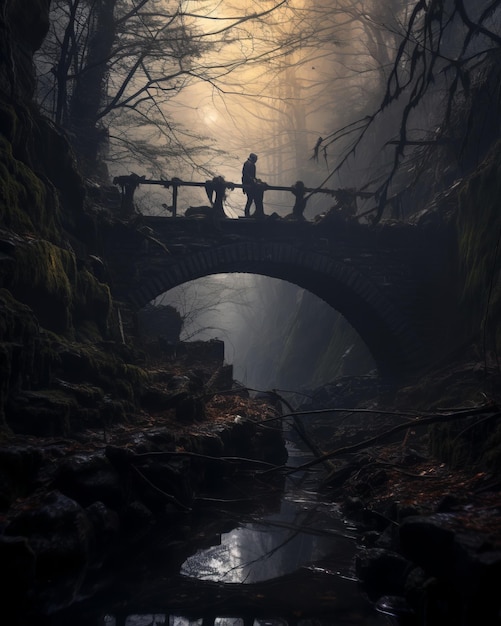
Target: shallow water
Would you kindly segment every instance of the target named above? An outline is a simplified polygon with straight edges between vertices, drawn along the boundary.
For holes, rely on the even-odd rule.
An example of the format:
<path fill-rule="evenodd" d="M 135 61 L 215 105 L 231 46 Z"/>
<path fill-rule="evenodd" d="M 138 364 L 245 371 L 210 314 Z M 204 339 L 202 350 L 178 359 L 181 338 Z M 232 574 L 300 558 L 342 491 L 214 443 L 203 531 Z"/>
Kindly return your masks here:
<path fill-rule="evenodd" d="M 72 610 L 54 622 L 54 626 L 71 623 L 82 626 L 189 626 L 197 624 L 205 626 L 289 626 L 292 618 L 278 615 L 276 610 L 270 607 L 269 618 L 262 607 L 253 612 L 248 606 L 239 614 L 233 602 L 227 607 L 231 594 L 222 600 L 218 590 L 208 590 L 206 581 L 234 584 L 232 589 L 257 585 L 256 598 L 260 597 L 260 589 L 267 594 L 267 580 L 272 585 L 282 578 L 307 567 L 306 577 L 319 576 L 332 602 L 327 613 L 319 612 L 313 599 L 309 616 L 307 592 L 315 596 L 315 589 L 307 591 L 295 577 L 291 584 L 291 607 L 300 595 L 307 608 L 292 617 L 296 626 L 322 626 L 330 624 L 337 626 L 385 626 L 388 622 L 366 599 L 360 590 L 354 575 L 354 558 L 356 551 L 356 529 L 344 521 L 335 503 L 317 501 L 317 474 L 311 471 L 307 473 L 293 473 L 286 480 L 281 498 L 271 498 L 275 502 L 271 513 L 266 505 L 247 513 L 231 513 L 232 519 L 219 519 L 219 528 L 228 528 L 226 533 L 202 526 L 203 547 L 180 559 L 177 572 L 192 580 L 189 589 L 180 587 L 179 595 L 188 595 L 185 612 L 175 607 L 177 590 L 173 592 L 172 554 L 162 545 L 162 534 L 157 532 L 147 541 L 141 554 L 126 574 L 118 573 L 114 589 L 108 596 L 104 593 L 87 603 L 84 612 L 78 611 L 78 619 Z M 290 442 L 288 466 L 297 467 L 310 458 Z M 199 616 L 196 608 L 211 606 L 211 592 L 218 600 L 210 611 L 204 608 Z M 263 488 L 271 493 L 272 487 L 264 482 L 258 490 Z M 283 588 L 278 606 L 284 607 Z"/>
<path fill-rule="evenodd" d="M 294 474 L 287 479 L 279 511 L 240 525 L 229 532 L 222 534 L 220 544 L 198 552 L 184 562 L 180 573 L 200 579 L 222 582 L 252 583 L 278 577 L 320 560 L 330 554 L 336 554 L 336 574 L 349 579 L 353 578 L 352 563 L 354 552 L 355 528 L 344 523 L 336 504 L 317 502 L 314 477 L 303 474 Z M 288 465 L 296 467 L 310 459 L 290 441 L 288 447 L 289 456 Z"/>

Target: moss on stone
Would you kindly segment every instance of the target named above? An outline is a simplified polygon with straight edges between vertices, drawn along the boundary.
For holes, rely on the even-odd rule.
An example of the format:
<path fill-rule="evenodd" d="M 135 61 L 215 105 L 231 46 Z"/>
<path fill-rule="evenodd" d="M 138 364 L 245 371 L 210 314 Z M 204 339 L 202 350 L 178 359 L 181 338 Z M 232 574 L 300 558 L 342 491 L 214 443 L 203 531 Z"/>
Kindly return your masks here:
<path fill-rule="evenodd" d="M 4 101 L 0 101 L 0 131 L 4 136 L 7 142 L 10 144 L 14 141 L 17 133 L 18 125 L 18 118 L 15 109 L 13 105 Z"/>
<path fill-rule="evenodd" d="M 501 350 L 501 329 L 497 326 L 501 315 L 501 246 L 499 241 L 501 233 L 501 213 L 499 209 L 501 194 L 501 146 L 497 145 L 485 162 L 468 180 L 464 186 L 460 195 L 460 203 L 457 219 L 459 250 L 459 278 L 463 285 L 461 306 L 464 313 L 468 332 L 473 335 L 485 332 L 490 344 L 487 348 Z"/>
<path fill-rule="evenodd" d="M 4 137 L 0 136 L 0 212 L 4 226 L 22 233 L 27 232 L 34 233 L 54 239 L 58 238 L 57 218 L 59 214 L 59 206 L 57 196 L 54 188 L 46 184 L 33 171 L 30 167 L 13 156 L 11 143 Z"/>
<path fill-rule="evenodd" d="M 56 332 L 69 334 L 71 338 L 86 338 L 93 341 L 99 341 L 109 336 L 112 311 L 112 299 L 109 286 L 101 282 L 77 261 L 72 251 L 60 247 L 46 240 L 25 238 L 16 248 L 13 268 L 6 283 L 17 298 L 31 307 L 43 327 Z"/>
<path fill-rule="evenodd" d="M 126 362 L 118 352 L 118 347 L 114 342 L 88 343 L 80 343 L 69 341 L 61 341 L 58 349 L 61 360 L 61 368 L 65 380 L 71 383 L 80 383 L 84 381 L 103 390 L 107 397 L 109 404 L 116 402 L 121 403 L 125 411 L 131 411 L 138 406 L 140 396 L 145 383 L 149 378 L 147 373 L 142 368 Z"/>
<path fill-rule="evenodd" d="M 11 289 L 18 299 L 24 302 L 32 308 L 43 327 L 54 331 L 63 332 L 71 327 L 71 312 L 73 301 L 73 286 L 76 281 L 76 261 L 72 253 L 46 241 L 37 239 L 19 247 L 16 251 L 16 261 L 12 278 Z"/>
<path fill-rule="evenodd" d="M 99 335 L 104 336 L 108 336 L 112 312 L 112 299 L 110 290 L 108 285 L 100 282 L 89 272 L 84 268 L 77 273 L 74 292 L 73 311 L 73 317 L 75 326 L 79 328 L 81 333 L 83 329 L 91 330 L 90 337 Z"/>
<path fill-rule="evenodd" d="M 5 427 L 5 404 L 12 390 L 18 389 L 29 381 L 37 378 L 37 367 L 35 355 L 39 339 L 39 329 L 37 321 L 31 310 L 26 306 L 16 300 L 8 290 L 0 288 L 0 427 Z"/>
<path fill-rule="evenodd" d="M 501 465 L 501 430 L 494 420 L 484 420 L 474 423 L 467 419 L 458 419 L 453 421 L 449 421 L 432 426 L 429 431 L 430 450 L 435 457 L 445 461 L 451 468 L 482 467 L 491 471 L 498 469 Z"/>

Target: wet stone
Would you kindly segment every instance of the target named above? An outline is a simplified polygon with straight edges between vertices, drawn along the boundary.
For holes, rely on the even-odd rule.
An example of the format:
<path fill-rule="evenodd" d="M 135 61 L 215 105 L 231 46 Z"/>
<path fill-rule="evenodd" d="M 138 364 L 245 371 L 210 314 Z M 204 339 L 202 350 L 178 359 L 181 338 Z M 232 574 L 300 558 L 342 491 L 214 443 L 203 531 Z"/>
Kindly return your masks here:
<path fill-rule="evenodd" d="M 54 486 L 67 496 L 75 500 L 84 507 L 90 506 L 93 502 L 100 501 L 113 508 L 120 506 L 124 498 L 123 488 L 118 473 L 104 455 L 81 455 L 72 458 L 62 463 L 55 478 Z"/>
<path fill-rule="evenodd" d="M 5 534 L 9 536 L 23 536 L 28 538 L 29 544 L 36 557 L 36 577 L 42 580 L 54 577 L 59 578 L 64 577 L 71 572 L 76 573 L 86 566 L 89 555 L 89 550 L 93 537 L 94 530 L 86 513 L 77 503 L 59 492 L 53 491 L 43 496 L 40 501 L 34 497 L 25 501 L 23 510 L 13 517 L 5 530 Z"/>

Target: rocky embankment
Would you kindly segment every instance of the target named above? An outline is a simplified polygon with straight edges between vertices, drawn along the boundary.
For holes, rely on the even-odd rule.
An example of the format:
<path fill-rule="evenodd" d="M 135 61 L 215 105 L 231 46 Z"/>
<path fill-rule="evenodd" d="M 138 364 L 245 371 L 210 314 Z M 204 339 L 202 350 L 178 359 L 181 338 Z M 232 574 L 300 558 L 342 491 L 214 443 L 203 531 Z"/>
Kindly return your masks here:
<path fill-rule="evenodd" d="M 501 483 L 499 479 L 499 396 L 497 391 L 498 371 L 472 359 L 468 362 L 451 363 L 443 369 L 432 372 L 417 383 L 397 390 L 382 387 L 370 378 L 350 378 L 340 379 L 316 392 L 302 409 L 317 410 L 327 403 L 339 411 L 311 426 L 308 432 L 315 441 L 323 441 L 322 449 L 330 454 L 324 461 L 327 473 L 324 496 L 341 503 L 345 514 L 359 526 L 361 532 L 356 571 L 368 594 L 382 612 L 394 616 L 398 624 L 468 625 L 479 624 L 500 624 L 501 604 L 498 591 L 501 581 Z M 350 412 L 343 407 L 355 407 Z"/>
<path fill-rule="evenodd" d="M 0 477 L 1 513 L 0 557 L 4 571 L 10 572 L 2 587 L 2 613 L 19 617 L 19 624 L 25 624 L 26 614 L 39 618 L 90 594 L 106 571 L 108 561 L 118 550 L 125 550 L 159 522 L 175 537 L 181 527 L 187 527 L 206 496 L 222 493 L 227 479 L 236 480 L 242 471 L 284 462 L 286 455 L 280 424 L 261 425 L 264 420 L 277 415 L 275 408 L 265 402 L 251 399 L 246 392 L 232 384 L 230 369 L 212 355 L 221 353 L 218 341 L 190 347 L 180 360 L 163 367 L 157 362 L 151 373 L 154 382 L 144 388 L 143 401 L 149 410 L 110 427 L 81 429 L 74 437 L 12 433 L 4 435 L 0 448 Z M 186 530 L 186 542 L 191 540 Z"/>
<path fill-rule="evenodd" d="M 50 25 L 48 0 L 11 0 L 0 11 L 1 50 L 0 61 L 0 229 L 0 556 L 4 577 L 0 588 L 2 620 L 25 625 L 85 594 L 90 594 L 113 549 L 137 538 L 161 517 L 174 529 L 199 502 L 201 493 L 219 488 L 224 478 L 235 471 L 235 463 L 222 457 L 242 456 L 260 463 L 283 460 L 285 452 L 280 429 L 258 427 L 271 409 L 264 404 L 253 402 L 241 391 L 232 389 L 231 368 L 224 366 L 221 348 L 217 343 L 199 358 L 185 350 L 176 366 L 173 353 L 149 354 L 138 337 L 136 313 L 114 298 L 114 283 L 102 251 L 102 232 L 115 220 L 120 207 L 119 191 L 104 180 L 84 180 L 65 132 L 41 114 L 33 99 L 37 81 L 32 60 Z M 38 616 L 26 620 L 25 613 Z"/>

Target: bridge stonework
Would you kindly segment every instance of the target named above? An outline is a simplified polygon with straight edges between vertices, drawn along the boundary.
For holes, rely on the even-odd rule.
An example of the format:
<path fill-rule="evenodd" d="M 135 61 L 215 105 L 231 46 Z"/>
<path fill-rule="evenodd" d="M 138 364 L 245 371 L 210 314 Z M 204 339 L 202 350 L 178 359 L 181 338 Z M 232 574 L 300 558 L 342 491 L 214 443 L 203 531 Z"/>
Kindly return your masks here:
<path fill-rule="evenodd" d="M 419 371 L 436 357 L 437 339 L 440 335 L 432 305 L 438 291 L 443 288 L 443 277 L 439 270 L 444 264 L 444 246 L 438 237 L 418 227 L 394 223 L 371 226 L 340 220 L 326 224 L 267 219 L 263 221 L 249 219 L 225 220 L 215 223 L 206 218 L 170 218 L 141 216 L 134 223 L 122 224 L 112 229 L 107 238 L 105 255 L 112 274 L 112 289 L 116 297 L 139 309 L 164 292 L 191 280 L 218 273 L 249 273 L 265 275 L 293 283 L 315 294 L 341 313 L 359 334 L 370 350 L 383 377 L 401 378 Z"/>

